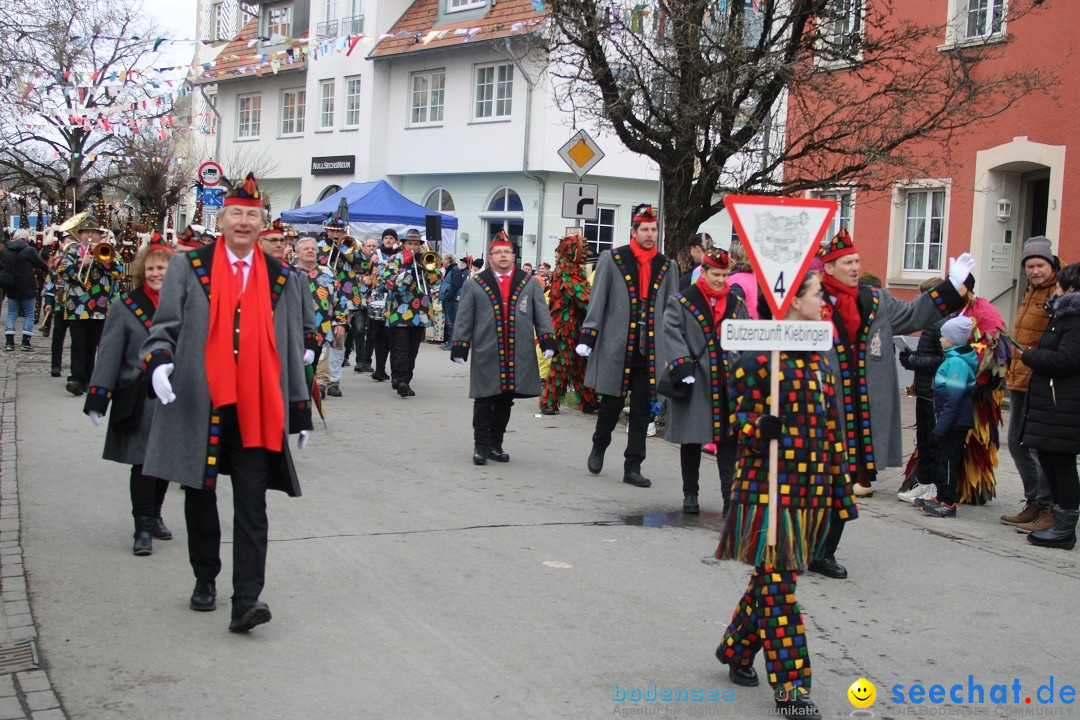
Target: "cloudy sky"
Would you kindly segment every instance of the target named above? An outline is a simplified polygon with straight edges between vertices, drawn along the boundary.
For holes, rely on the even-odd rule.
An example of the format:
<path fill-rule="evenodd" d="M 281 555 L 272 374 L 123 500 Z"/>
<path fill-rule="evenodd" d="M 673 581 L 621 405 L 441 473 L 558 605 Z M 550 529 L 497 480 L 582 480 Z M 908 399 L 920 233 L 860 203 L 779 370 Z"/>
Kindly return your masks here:
<path fill-rule="evenodd" d="M 197 0 L 143 0 L 143 10 L 153 18 L 163 33 L 170 37 L 178 39 L 196 39 L 196 22 Z M 193 43 L 172 43 L 162 49 L 163 65 L 190 63 L 193 53 Z"/>

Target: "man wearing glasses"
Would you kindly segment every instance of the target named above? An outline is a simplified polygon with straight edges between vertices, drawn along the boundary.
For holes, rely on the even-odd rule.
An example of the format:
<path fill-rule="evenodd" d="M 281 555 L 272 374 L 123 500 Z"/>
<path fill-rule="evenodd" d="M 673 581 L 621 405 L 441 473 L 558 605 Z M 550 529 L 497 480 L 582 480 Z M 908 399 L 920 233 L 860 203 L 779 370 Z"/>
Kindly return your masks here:
<path fill-rule="evenodd" d="M 601 395 L 597 421 L 587 466 L 590 473 L 599 474 L 603 468 L 604 455 L 623 407 L 625 395 L 630 394 L 628 439 L 624 459 L 624 482 L 639 487 L 650 487 L 652 482 L 640 473 L 646 454 L 646 435 L 652 403 L 657 401 L 656 389 L 659 358 L 663 358 L 662 345 L 663 314 L 668 298 L 677 292 L 678 272 L 669 259 L 658 251 L 658 218 L 651 205 L 642 205 L 634 210 L 630 243 L 603 253 L 598 260 L 587 313 L 576 353 L 588 359 L 585 382 Z"/>

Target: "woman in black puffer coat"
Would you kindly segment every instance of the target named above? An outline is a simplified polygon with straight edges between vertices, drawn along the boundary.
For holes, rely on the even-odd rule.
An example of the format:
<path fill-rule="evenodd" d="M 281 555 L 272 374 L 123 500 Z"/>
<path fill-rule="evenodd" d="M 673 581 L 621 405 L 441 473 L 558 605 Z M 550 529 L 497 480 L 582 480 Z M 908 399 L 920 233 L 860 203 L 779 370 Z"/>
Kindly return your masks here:
<path fill-rule="evenodd" d="M 1028 392 L 1028 400 L 1021 441 L 1022 445 L 1035 449 L 1050 484 L 1054 503 L 1054 526 L 1048 530 L 1029 533 L 1028 541 L 1037 546 L 1071 549 L 1075 546 L 1077 521 L 1080 516 L 1080 481 L 1077 470 L 1077 457 L 1080 453 L 1080 262 L 1064 267 L 1058 275 L 1058 284 L 1062 293 L 1054 304 L 1051 320 L 1040 340 L 1037 348 L 1024 350 L 1020 358 L 1033 372 Z"/>

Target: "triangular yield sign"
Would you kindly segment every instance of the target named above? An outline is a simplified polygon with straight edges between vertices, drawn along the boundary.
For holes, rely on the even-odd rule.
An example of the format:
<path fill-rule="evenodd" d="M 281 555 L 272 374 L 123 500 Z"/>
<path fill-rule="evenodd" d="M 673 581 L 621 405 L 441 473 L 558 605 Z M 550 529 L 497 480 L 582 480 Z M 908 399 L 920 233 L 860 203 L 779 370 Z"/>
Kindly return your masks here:
<path fill-rule="evenodd" d="M 759 284 L 775 319 L 782 320 L 802 281 L 838 207 L 836 202 L 831 200 L 739 195 L 728 195 L 723 200 L 753 267 Z"/>

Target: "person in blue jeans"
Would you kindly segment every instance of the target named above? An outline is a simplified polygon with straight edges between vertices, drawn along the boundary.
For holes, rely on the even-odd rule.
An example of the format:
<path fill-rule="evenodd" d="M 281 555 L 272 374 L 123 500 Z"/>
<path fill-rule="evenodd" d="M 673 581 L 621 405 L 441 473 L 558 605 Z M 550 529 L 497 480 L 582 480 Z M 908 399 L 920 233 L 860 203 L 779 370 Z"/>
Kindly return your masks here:
<path fill-rule="evenodd" d="M 4 269 L 0 277 L 0 282 L 4 287 L 8 302 L 8 308 L 5 332 L 6 336 L 5 351 L 14 351 L 17 318 L 21 312 L 25 317 L 23 328 L 22 349 L 28 351 L 32 348 L 30 343 L 35 322 L 35 304 L 37 293 L 35 270 L 46 270 L 46 265 L 37 250 L 28 244 L 29 231 L 20 228 L 0 253 L 0 261 Z"/>

